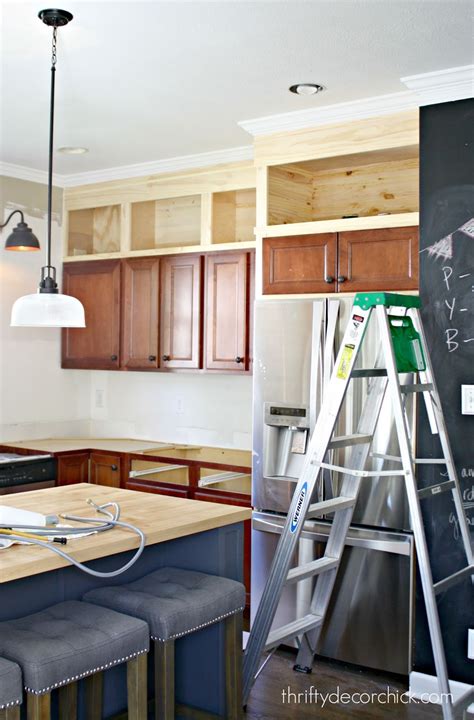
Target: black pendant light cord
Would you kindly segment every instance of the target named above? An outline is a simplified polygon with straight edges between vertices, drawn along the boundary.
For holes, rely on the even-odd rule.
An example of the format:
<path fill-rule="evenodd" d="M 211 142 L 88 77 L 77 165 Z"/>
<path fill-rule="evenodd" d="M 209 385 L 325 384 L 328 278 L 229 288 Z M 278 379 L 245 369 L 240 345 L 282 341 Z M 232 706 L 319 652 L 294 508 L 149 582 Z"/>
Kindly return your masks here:
<path fill-rule="evenodd" d="M 15 213 L 19 213 L 21 217 L 21 223 L 24 223 L 24 216 L 22 211 L 18 209 L 14 209 L 10 214 L 5 222 L 6 223 L 0 224 L 0 228 L 2 228 L 6 226 L 9 222 L 12 217 Z"/>
<path fill-rule="evenodd" d="M 53 180 L 54 124 L 55 90 L 55 79 L 57 55 L 56 51 L 57 35 L 57 27 L 53 25 L 52 48 L 51 72 L 50 112 L 49 137 L 49 154 L 48 177 L 48 199 L 47 222 L 47 265 L 42 268 L 40 287 L 40 292 L 58 293 L 58 288 L 56 278 L 56 268 L 52 266 L 51 252 L 52 238 L 52 195 L 53 191 L 52 184 Z"/>

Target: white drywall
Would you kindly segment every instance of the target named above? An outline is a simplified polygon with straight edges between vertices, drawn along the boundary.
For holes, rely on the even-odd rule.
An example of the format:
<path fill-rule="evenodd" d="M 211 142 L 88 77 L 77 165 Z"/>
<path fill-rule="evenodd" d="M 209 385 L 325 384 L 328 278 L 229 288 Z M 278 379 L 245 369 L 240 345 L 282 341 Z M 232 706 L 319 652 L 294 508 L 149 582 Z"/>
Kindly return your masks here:
<path fill-rule="evenodd" d="M 42 249 L 38 252 L 9 252 L 4 249 L 5 240 L 20 219 L 17 214 L 0 236 L 0 442 L 46 437 L 83 436 L 89 429 L 90 406 L 89 397 L 90 372 L 66 371 L 60 369 L 60 329 L 10 328 L 11 306 L 18 297 L 35 292 L 39 282 L 41 266 L 45 264 L 46 231 L 45 209 L 47 200 L 45 185 L 2 177 L 1 182 L 1 223 L 15 207 L 24 211 L 25 219 L 39 239 Z M 56 190 L 54 199 L 53 256 L 60 278 L 61 272 L 60 224 L 62 192 Z"/>

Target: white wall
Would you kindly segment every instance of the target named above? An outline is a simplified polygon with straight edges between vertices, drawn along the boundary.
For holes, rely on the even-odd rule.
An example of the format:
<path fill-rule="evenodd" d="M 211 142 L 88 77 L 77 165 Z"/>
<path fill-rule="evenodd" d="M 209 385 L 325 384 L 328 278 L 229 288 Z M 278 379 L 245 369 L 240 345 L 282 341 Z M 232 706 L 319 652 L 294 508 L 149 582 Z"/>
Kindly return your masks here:
<path fill-rule="evenodd" d="M 44 258 L 46 231 L 45 213 L 46 203 L 46 185 L 0 177 L 2 193 L 0 215 L 4 220 L 14 207 L 25 211 L 25 219 L 42 244 L 40 253 L 14 253 L 3 250 L 5 240 L 14 225 L 10 224 L 1 234 L 0 269 L 0 442 L 51 437 L 127 437 L 251 449 L 252 377 L 221 374 L 113 372 L 60 370 L 60 329 L 9 328 L 11 306 L 16 298 L 36 291 Z M 60 276 L 61 238 L 61 191 L 55 190 L 53 232 L 54 260 Z"/>
<path fill-rule="evenodd" d="M 45 264 L 46 231 L 45 212 L 47 197 L 45 185 L 2 177 L 0 181 L 1 196 L 0 213 L 2 223 L 13 209 L 20 208 L 25 214 L 25 219 L 39 239 L 42 249 L 38 252 L 9 252 L 4 249 L 5 240 L 21 217 L 15 215 L 0 236 L 1 249 L 0 254 L 0 441 L 10 441 L 54 436 L 83 435 L 88 432 L 90 419 L 90 372 L 66 371 L 60 369 L 60 329 L 10 328 L 11 305 L 18 297 L 35 292 L 39 282 L 41 266 Z M 60 231 L 62 192 L 54 190 L 53 259 L 60 275 L 61 240 Z"/>
<path fill-rule="evenodd" d="M 91 431 L 94 436 L 126 437 L 247 449 L 251 448 L 252 377 L 221 374 L 118 372 L 91 372 Z"/>

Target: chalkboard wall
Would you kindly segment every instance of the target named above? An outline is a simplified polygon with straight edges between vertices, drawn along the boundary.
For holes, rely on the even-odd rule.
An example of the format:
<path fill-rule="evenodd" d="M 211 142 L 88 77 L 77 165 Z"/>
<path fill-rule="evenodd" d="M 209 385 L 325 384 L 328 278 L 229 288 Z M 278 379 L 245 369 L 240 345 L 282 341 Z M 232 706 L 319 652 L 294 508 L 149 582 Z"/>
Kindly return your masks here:
<path fill-rule="evenodd" d="M 474 415 L 461 415 L 461 384 L 474 384 L 474 100 L 465 100 L 421 108 L 420 115 L 420 288 L 422 302 L 422 312 L 456 466 L 461 484 L 466 512 L 474 538 Z M 468 579 L 439 596 L 438 604 L 445 642 L 450 679 L 474 683 L 474 661 L 467 659 L 467 642 L 468 628 L 474 628 L 474 585 Z M 422 502 L 435 582 L 465 566 L 466 562 L 453 513 L 453 505 L 450 492 Z M 434 670 L 422 597 L 417 595 L 415 646 L 415 670 L 432 674 Z M 440 457 L 439 441 L 430 432 L 425 413 L 421 407 L 418 431 L 418 457 Z M 446 469 L 431 465 L 420 477 L 420 486 L 435 483 Z"/>

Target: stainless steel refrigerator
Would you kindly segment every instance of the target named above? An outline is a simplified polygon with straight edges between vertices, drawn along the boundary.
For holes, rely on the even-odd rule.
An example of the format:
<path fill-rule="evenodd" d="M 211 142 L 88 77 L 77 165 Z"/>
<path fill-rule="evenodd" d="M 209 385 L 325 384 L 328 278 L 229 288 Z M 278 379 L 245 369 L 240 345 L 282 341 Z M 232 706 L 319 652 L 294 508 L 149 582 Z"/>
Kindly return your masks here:
<path fill-rule="evenodd" d="M 352 297 L 337 300 L 261 300 L 255 306 L 252 503 L 254 507 L 252 529 L 252 585 L 251 618 L 255 615 L 285 518 L 333 365 L 335 354 L 350 316 Z M 362 479 L 360 493 L 329 611 L 322 633 L 318 654 L 331 658 L 391 672 L 408 674 L 411 666 L 412 614 L 414 595 L 414 551 L 404 484 L 399 476 Z M 386 397 L 371 452 L 371 469 L 390 469 L 390 462 L 377 455 L 396 455 L 398 450 L 390 404 Z M 309 579 L 286 588 L 274 624 L 275 628 L 307 613 L 315 579 Z M 322 556 L 331 521 L 330 517 L 321 521 L 307 521 L 294 565 Z M 337 435 L 353 434 L 366 392 L 367 379 L 352 380 L 344 402 Z M 378 347 L 377 327 L 374 320 L 368 328 L 357 367 L 368 367 L 374 363 Z M 316 489 L 313 501 L 337 495 L 339 476 L 326 471 Z M 332 451 L 335 464 L 344 465 L 346 450 Z M 409 404 L 406 409 L 409 418 L 413 418 L 413 407 Z"/>

